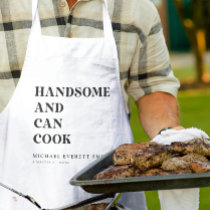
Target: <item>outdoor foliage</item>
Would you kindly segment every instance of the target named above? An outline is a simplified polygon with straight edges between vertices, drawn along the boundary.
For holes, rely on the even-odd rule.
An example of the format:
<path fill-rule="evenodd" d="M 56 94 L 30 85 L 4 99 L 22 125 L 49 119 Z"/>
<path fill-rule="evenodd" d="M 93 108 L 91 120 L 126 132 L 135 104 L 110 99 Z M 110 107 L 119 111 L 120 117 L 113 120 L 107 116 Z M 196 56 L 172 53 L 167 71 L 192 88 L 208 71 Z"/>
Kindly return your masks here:
<path fill-rule="evenodd" d="M 191 47 L 195 56 L 196 64 L 196 69 L 197 73 L 196 78 L 198 83 L 205 82 L 208 78 L 204 61 L 204 55 L 206 51 L 206 43 L 208 31 L 209 23 L 210 15 L 209 17 L 210 5 L 210 1 L 208 0 L 173 0 L 175 4 L 180 18 L 185 30 L 190 42 Z"/>

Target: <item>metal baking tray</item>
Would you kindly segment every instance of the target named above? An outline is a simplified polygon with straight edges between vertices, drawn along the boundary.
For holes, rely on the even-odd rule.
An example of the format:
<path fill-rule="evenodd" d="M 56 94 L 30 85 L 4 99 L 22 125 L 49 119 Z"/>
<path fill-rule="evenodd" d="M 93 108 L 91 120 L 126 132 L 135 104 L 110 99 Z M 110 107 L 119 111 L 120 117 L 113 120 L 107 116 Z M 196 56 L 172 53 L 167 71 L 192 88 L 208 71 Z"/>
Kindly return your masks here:
<path fill-rule="evenodd" d="M 210 173 L 193 174 L 175 175 L 156 176 L 134 177 L 114 179 L 98 180 L 92 180 L 92 177 L 97 173 L 101 171 L 109 166 L 113 164 L 113 158 L 112 158 L 114 151 L 111 151 L 98 160 L 97 160 L 88 166 L 78 173 L 70 180 L 70 184 L 82 187 L 86 191 L 90 193 L 110 193 L 138 191 L 150 191 L 157 190 L 176 189 L 191 188 L 202 187 L 206 187 L 210 186 Z"/>

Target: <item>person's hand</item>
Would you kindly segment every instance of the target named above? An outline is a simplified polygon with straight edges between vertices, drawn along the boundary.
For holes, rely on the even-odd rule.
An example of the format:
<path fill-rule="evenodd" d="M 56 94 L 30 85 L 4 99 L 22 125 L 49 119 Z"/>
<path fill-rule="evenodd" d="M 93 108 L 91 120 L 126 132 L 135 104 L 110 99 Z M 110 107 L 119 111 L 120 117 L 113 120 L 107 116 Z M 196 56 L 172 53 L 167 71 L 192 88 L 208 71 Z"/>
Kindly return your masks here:
<path fill-rule="evenodd" d="M 203 131 L 197 128 L 194 128 L 180 129 L 180 127 L 179 125 L 179 129 L 168 129 L 163 131 L 152 139 L 151 141 L 154 142 L 159 143 L 157 144 L 169 145 L 173 142 L 182 142 L 194 139 L 195 138 L 200 138 L 204 139 L 209 138 L 207 134 Z"/>
<path fill-rule="evenodd" d="M 184 189 L 170 190 L 166 190 L 158 191 L 160 203 L 161 205 L 161 210 L 198 210 L 199 206 L 199 188 L 194 188 L 192 189 Z M 196 138 L 209 138 L 207 134 L 203 131 L 197 128 L 190 128 L 184 129 L 185 128 L 177 130 L 175 129 L 168 129 L 163 131 L 151 140 L 154 142 L 159 143 L 157 144 L 169 145 L 173 142 L 177 141 L 182 142 L 190 140 Z"/>

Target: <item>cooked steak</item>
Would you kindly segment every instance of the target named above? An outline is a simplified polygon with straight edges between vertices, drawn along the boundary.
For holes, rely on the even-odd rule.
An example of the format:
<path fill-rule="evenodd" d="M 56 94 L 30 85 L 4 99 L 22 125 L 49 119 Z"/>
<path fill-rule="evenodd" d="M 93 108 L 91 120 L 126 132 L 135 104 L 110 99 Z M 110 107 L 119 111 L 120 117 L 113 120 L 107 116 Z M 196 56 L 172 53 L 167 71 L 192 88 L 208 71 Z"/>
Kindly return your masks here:
<path fill-rule="evenodd" d="M 138 172 L 138 168 L 132 165 L 129 165 L 117 166 L 112 165 L 97 174 L 92 178 L 96 180 L 106 179 L 117 178 L 134 177 Z"/>
<path fill-rule="evenodd" d="M 208 162 L 195 161 L 192 161 L 190 164 L 190 166 L 191 170 L 195 173 L 201 173 L 210 172 L 210 164 L 209 160 Z"/>
<path fill-rule="evenodd" d="M 192 172 L 192 170 L 188 169 L 190 170 L 187 169 L 185 170 L 181 170 L 171 171 L 167 171 L 168 174 L 165 175 L 179 174 L 191 174 Z"/>
<path fill-rule="evenodd" d="M 171 158 L 172 155 L 166 147 L 162 145 L 157 144 L 153 144 L 148 147 L 143 148 L 134 153 L 132 159 L 133 157 L 133 164 L 137 166 L 141 171 L 144 171 L 151 168 L 160 167 L 163 162 L 164 161 L 170 158 Z"/>
<path fill-rule="evenodd" d="M 125 144 L 118 147 L 113 155 L 113 159 L 114 165 L 111 166 L 95 175 L 93 179 L 110 179 L 131 177 L 148 176 L 155 176 L 175 174 L 200 173 L 206 172 L 210 172 L 210 162 L 207 157 L 210 157 L 210 141 L 203 139 L 197 138 L 188 141 L 182 142 L 175 142 L 170 145 L 162 145 L 152 142 L 144 142 L 136 144 Z"/>
<path fill-rule="evenodd" d="M 169 146 L 167 147 L 169 148 L 171 152 L 176 152 L 184 154 L 191 153 L 195 153 L 200 154 L 206 156 L 210 156 L 210 141 L 204 139 L 198 138 L 183 142 L 174 142 Z"/>
<path fill-rule="evenodd" d="M 87 206 L 88 207 L 84 209 L 86 210 L 105 210 L 108 205 L 108 203 L 98 203 L 96 204 L 91 204 Z M 118 208 L 117 209 L 114 205 L 112 208 L 111 206 L 111 210 L 117 210 Z M 66 209 L 69 210 L 76 210 L 81 208 L 75 208 L 73 209 Z"/>
<path fill-rule="evenodd" d="M 138 174 L 138 176 L 161 176 L 175 174 L 183 174 L 192 173 L 192 171 L 190 170 L 183 170 L 169 171 L 165 171 L 159 168 L 153 168 L 155 169 L 150 169 L 146 171 L 143 173 Z"/>
<path fill-rule="evenodd" d="M 121 145 L 116 149 L 114 154 L 113 155 L 113 160 L 115 165 L 121 165 L 132 164 L 133 162 L 133 157 L 134 153 L 139 152 L 137 151 L 143 148 L 148 147 L 157 143 L 147 142 L 140 142 L 142 143 L 130 144 L 125 144 Z"/>
<path fill-rule="evenodd" d="M 139 176 L 155 176 L 162 172 L 163 172 L 163 170 L 159 168 L 153 168 L 155 169 L 150 169 L 144 172 L 142 172 L 136 175 Z"/>
<path fill-rule="evenodd" d="M 181 157 L 174 157 L 167 160 L 163 162 L 163 163 L 161 167 L 164 170 L 174 171 L 181 170 L 190 170 L 190 162 L 195 161 L 202 161 L 204 162 L 208 160 L 207 158 L 201 155 L 193 153 L 191 153 Z"/>
<path fill-rule="evenodd" d="M 196 153 L 190 153 L 186 155 L 185 155 L 182 157 L 181 158 L 185 161 L 189 162 L 194 161 L 198 161 L 205 162 L 209 160 L 204 156 Z"/>
<path fill-rule="evenodd" d="M 99 203 L 97 204 L 92 204 L 88 206 L 85 210 L 105 210 L 108 205 L 107 203 Z M 111 210 L 118 210 L 119 208 L 115 206 L 114 206 L 109 209 Z"/>
<path fill-rule="evenodd" d="M 174 171 L 179 170 L 184 170 L 188 169 L 188 170 L 190 169 L 190 165 L 189 162 L 182 160 L 183 159 L 179 157 L 176 157 L 169 159 L 163 162 L 162 166 L 160 167 L 165 170 L 170 170 Z"/>
<path fill-rule="evenodd" d="M 109 205 L 106 203 L 102 203 L 98 204 L 92 204 L 88 206 L 85 210 L 105 210 L 105 208 Z"/>
<path fill-rule="evenodd" d="M 142 142 L 144 143 L 124 145 L 118 147 L 113 156 L 114 164 L 117 165 L 122 165 L 131 164 L 135 165 L 142 171 L 144 171 L 148 169 L 160 166 L 164 160 L 166 160 L 171 157 L 171 154 L 166 146 L 154 143 L 155 142 Z"/>

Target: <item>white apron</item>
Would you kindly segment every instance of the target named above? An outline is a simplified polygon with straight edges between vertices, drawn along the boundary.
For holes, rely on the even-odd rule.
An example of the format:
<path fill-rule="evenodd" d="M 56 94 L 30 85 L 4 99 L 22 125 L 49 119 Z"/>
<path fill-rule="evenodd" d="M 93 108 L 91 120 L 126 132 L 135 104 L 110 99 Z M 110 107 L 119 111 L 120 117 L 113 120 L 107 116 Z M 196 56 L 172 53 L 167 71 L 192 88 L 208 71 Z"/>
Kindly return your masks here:
<path fill-rule="evenodd" d="M 103 154 L 115 148 L 120 144 L 132 142 L 132 136 L 123 101 L 120 84 L 117 52 L 107 8 L 107 0 L 103 5 L 104 38 L 62 38 L 45 36 L 41 34 L 40 21 L 37 6 L 37 0 L 34 0 L 32 6 L 33 22 L 24 65 L 18 85 L 8 105 L 0 115 L 0 182 L 36 199 L 43 208 L 57 208 L 93 196 L 83 191 L 80 187 L 73 187 L 68 182 L 76 173 Z M 0 210 L 38 210 L 30 202 L 0 187 Z"/>

